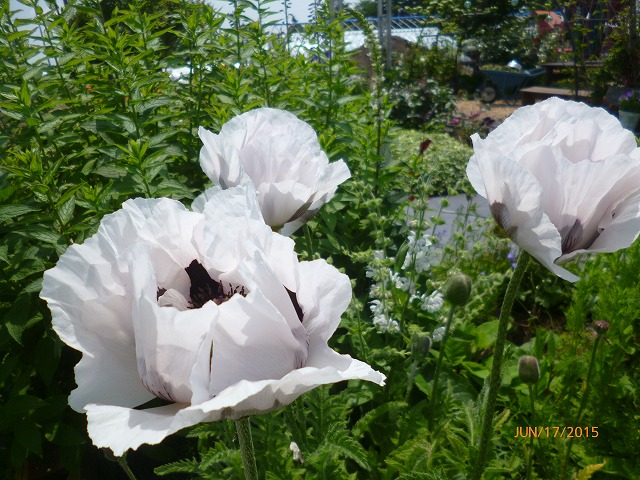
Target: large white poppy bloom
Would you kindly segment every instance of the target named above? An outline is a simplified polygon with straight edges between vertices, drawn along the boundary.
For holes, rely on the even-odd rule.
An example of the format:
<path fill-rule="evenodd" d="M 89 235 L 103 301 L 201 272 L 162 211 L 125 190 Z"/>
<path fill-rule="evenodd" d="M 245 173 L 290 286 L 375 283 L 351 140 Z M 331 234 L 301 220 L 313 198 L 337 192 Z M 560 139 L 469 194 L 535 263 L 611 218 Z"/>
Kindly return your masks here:
<path fill-rule="evenodd" d="M 258 193 L 258 199 L 265 222 L 285 235 L 291 234 L 317 213 L 321 206 L 333 197 L 338 186 L 351 176 L 343 160 L 329 163 L 327 155 L 323 152 L 313 129 L 306 123 L 290 113 L 279 109 L 259 108 L 235 117 L 225 124 L 218 135 L 200 127 L 199 134 L 203 144 L 200 154 L 200 164 L 206 175 L 217 185 L 225 189 L 251 180 Z"/>
<path fill-rule="evenodd" d="M 575 282 L 579 278 L 558 265 L 586 252 L 611 252 L 630 246 L 640 233 L 640 153 L 632 133 L 622 128 L 618 120 L 600 108 L 593 108 L 581 103 L 552 98 L 535 105 L 520 108 L 484 140 L 477 135 L 472 136 L 474 151 L 467 168 L 467 175 L 475 190 L 489 201 L 491 211 L 496 221 L 515 242 L 558 276 Z"/>
<path fill-rule="evenodd" d="M 68 400 L 74 410 L 87 412 L 89 434 L 97 447 L 109 447 L 117 456 L 144 443 L 155 444 L 179 429 L 205 421 L 236 418 L 280 408 L 315 386 L 357 378 L 383 384 L 385 377 L 362 362 L 337 353 L 326 345 L 351 299 L 350 279 L 322 260 L 299 262 L 291 239 L 272 232 L 263 222 L 253 187 L 249 184 L 223 191 L 208 191 L 207 200 L 200 199 L 201 211 L 189 211 L 178 202 L 167 199 L 136 199 L 125 202 L 122 209 L 103 218 L 97 233 L 82 244 L 70 246 L 54 268 L 45 272 L 41 297 L 47 301 L 53 317 L 53 327 L 63 341 L 84 354 L 75 369 L 77 387 Z M 157 408 L 133 409 L 157 397 L 171 402 Z"/>

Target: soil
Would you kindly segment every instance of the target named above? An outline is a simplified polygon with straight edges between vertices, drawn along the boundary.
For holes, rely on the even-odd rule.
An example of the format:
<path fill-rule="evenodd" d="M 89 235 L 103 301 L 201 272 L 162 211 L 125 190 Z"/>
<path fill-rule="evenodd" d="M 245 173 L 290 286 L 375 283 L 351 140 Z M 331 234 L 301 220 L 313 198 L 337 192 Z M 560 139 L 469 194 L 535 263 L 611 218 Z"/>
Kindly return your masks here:
<path fill-rule="evenodd" d="M 479 100 L 464 100 L 460 99 L 457 103 L 457 112 L 466 114 L 467 115 L 479 112 L 483 117 L 488 116 L 496 120 L 496 125 L 502 123 L 502 121 L 512 114 L 520 105 L 517 104 L 512 106 L 508 105 L 502 100 L 497 100 L 492 103 L 484 103 Z"/>

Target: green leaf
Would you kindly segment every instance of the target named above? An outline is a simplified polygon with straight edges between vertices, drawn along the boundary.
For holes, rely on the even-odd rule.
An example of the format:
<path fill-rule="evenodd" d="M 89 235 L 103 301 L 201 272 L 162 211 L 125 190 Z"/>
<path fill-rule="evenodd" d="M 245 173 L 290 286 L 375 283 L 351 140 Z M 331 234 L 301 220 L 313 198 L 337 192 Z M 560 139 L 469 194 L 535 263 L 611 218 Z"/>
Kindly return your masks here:
<path fill-rule="evenodd" d="M 22 466 L 26 459 L 28 455 L 28 450 L 24 447 L 18 442 L 14 441 L 11 445 L 11 449 L 10 453 L 11 459 L 11 463 L 14 470 L 18 471 Z"/>
<path fill-rule="evenodd" d="M 473 375 L 482 379 L 488 377 L 490 371 L 488 367 L 484 365 L 474 362 L 469 361 L 465 361 L 460 364 Z"/>
<path fill-rule="evenodd" d="M 28 294 L 24 294 L 18 296 L 12 307 L 4 317 L 4 322 L 10 335 L 18 344 L 22 344 L 22 335 L 24 331 L 37 324 L 42 318 L 41 314 L 37 313 L 31 317 L 32 295 Z"/>
<path fill-rule="evenodd" d="M 199 467 L 199 463 L 194 460 L 183 460 L 168 464 L 155 468 L 154 473 L 161 476 L 176 473 L 187 473 L 196 474 L 201 473 L 201 469 Z"/>
<path fill-rule="evenodd" d="M 76 197 L 72 196 L 67 200 L 60 206 L 58 210 L 58 214 L 63 225 L 66 225 L 72 219 L 75 208 L 75 198 Z"/>
<path fill-rule="evenodd" d="M 36 424 L 25 419 L 23 421 L 16 425 L 15 436 L 17 442 L 28 451 L 40 456 L 42 455 L 42 436 L 40 431 Z"/>
<path fill-rule="evenodd" d="M 41 226 L 39 225 L 31 227 L 22 229 L 15 232 L 28 238 L 34 239 L 46 243 L 56 245 L 66 243 L 62 240 L 62 236 L 51 229 L 51 227 Z"/>
<path fill-rule="evenodd" d="M 589 480 L 595 472 L 599 470 L 605 466 L 606 462 L 605 460 L 602 464 L 593 464 L 586 467 L 579 471 L 574 480 Z"/>
<path fill-rule="evenodd" d="M 49 336 L 43 336 L 35 347 L 35 363 L 36 369 L 42 378 L 47 386 L 51 381 L 56 370 L 60 359 L 60 346 L 54 339 Z"/>
<path fill-rule="evenodd" d="M 77 446 L 86 443 L 84 435 L 74 428 L 64 423 L 57 423 L 51 432 L 46 434 L 45 438 L 49 441 L 57 445 L 64 446 Z"/>
<path fill-rule="evenodd" d="M 23 215 L 27 213 L 39 210 L 39 208 L 31 206 L 14 204 L 8 205 L 0 206 L 0 223 L 3 223 L 9 220 L 11 220 L 18 216 Z"/>
<path fill-rule="evenodd" d="M 476 340 L 476 345 L 479 350 L 484 350 L 492 346 L 495 342 L 497 335 L 498 326 L 499 320 L 494 320 L 485 322 L 475 328 Z"/>

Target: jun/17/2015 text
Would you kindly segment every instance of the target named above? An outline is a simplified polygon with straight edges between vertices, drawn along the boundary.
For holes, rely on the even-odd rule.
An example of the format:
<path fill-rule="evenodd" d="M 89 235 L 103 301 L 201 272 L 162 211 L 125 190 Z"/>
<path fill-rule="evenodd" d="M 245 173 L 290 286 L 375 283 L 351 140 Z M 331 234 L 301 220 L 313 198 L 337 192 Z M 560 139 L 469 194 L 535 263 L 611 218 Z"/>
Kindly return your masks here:
<path fill-rule="evenodd" d="M 527 438 L 531 437 L 538 438 L 554 438 L 558 437 L 563 438 L 597 438 L 599 434 L 597 426 L 586 426 L 582 427 L 578 426 L 543 426 L 541 427 L 516 427 L 514 438 Z"/>

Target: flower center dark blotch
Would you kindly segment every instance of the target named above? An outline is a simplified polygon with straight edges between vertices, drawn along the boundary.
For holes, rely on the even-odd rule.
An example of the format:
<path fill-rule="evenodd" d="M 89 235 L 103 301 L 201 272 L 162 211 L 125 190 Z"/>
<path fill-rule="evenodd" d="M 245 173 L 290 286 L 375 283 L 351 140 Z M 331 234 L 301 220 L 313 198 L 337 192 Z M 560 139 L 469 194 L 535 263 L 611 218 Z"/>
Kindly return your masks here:
<path fill-rule="evenodd" d="M 303 313 L 302 309 L 298 303 L 296 294 L 285 287 L 285 289 L 287 292 L 290 298 L 300 322 L 304 321 L 303 320 Z"/>
<path fill-rule="evenodd" d="M 191 282 L 190 291 L 190 303 L 193 308 L 200 308 L 211 299 L 218 305 L 229 299 L 231 295 L 225 294 L 222 283 L 212 279 L 202 264 L 194 259 L 189 266 L 184 269 L 189 277 Z"/>
<path fill-rule="evenodd" d="M 230 284 L 228 289 L 225 293 L 222 282 L 214 280 L 208 273 L 202 264 L 194 259 L 185 270 L 190 280 L 191 285 L 189 291 L 188 308 L 193 309 L 200 308 L 209 301 L 212 301 L 218 305 L 230 299 L 234 294 L 238 293 L 243 296 L 247 296 L 243 286 L 234 286 Z M 158 286 L 157 293 L 158 299 L 166 293 L 167 289 Z"/>
<path fill-rule="evenodd" d="M 513 239 L 517 228 L 513 225 L 510 214 L 507 207 L 503 203 L 499 202 L 493 202 L 490 206 L 491 213 L 499 227 L 502 229 L 505 237 L 508 237 Z"/>
<path fill-rule="evenodd" d="M 587 235 L 580 220 L 576 219 L 574 223 L 571 227 L 567 226 L 563 227 L 560 231 L 562 242 L 561 246 L 563 255 L 567 254 L 579 249 L 587 249 L 592 246 L 592 245 L 602 232 L 602 229 L 597 230 L 587 237 Z M 612 218 L 616 217 L 612 214 Z"/>
<path fill-rule="evenodd" d="M 185 270 L 190 280 L 189 299 L 186 299 L 189 309 L 197 309 L 203 307 L 208 301 L 212 301 L 218 305 L 228 300 L 237 293 L 245 297 L 247 293 L 244 286 L 235 286 L 228 284 L 227 290 L 224 289 L 222 282 L 217 281 L 211 277 L 203 265 L 194 259 Z M 302 309 L 297 299 L 296 293 L 291 291 L 285 287 L 298 318 L 302 323 L 304 314 Z M 167 289 L 162 287 L 158 287 L 157 292 L 157 300 L 167 293 Z"/>

